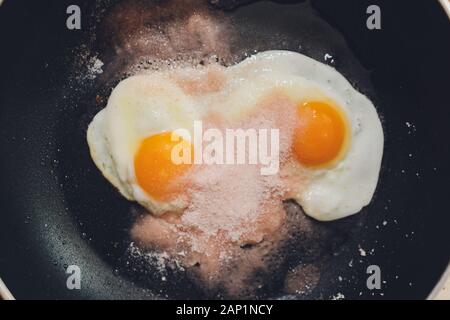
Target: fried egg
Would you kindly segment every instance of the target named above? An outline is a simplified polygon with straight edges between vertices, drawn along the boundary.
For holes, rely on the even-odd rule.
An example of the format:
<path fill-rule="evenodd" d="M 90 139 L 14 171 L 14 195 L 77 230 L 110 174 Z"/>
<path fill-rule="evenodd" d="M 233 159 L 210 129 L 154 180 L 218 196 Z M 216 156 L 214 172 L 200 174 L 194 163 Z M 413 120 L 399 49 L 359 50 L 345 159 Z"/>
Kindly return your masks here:
<path fill-rule="evenodd" d="M 376 109 L 369 99 L 360 93 L 335 69 L 298 53 L 286 51 L 267 51 L 254 55 L 231 67 L 216 66 L 200 68 L 181 68 L 133 76 L 122 81 L 114 89 L 105 108 L 96 115 L 88 128 L 87 139 L 93 161 L 109 182 L 117 188 L 126 199 L 136 201 L 157 215 L 170 211 L 182 211 L 188 204 L 185 191 L 188 187 L 186 180 L 180 179 L 192 170 L 192 164 L 175 165 L 171 159 L 171 152 L 177 142 L 171 141 L 172 132 L 180 127 L 192 132 L 194 120 L 203 120 L 208 114 L 215 114 L 232 124 L 258 111 L 258 102 L 275 90 L 287 97 L 293 102 L 298 123 L 293 133 L 290 160 L 281 170 L 281 174 L 289 181 L 291 176 L 301 173 L 302 181 L 293 180 L 289 188 L 288 197 L 297 200 L 306 214 L 318 220 L 327 221 L 338 219 L 357 213 L 370 202 L 377 185 L 383 150 L 383 131 Z M 193 141 L 188 137 L 179 137 L 187 148 L 194 148 Z"/>
<path fill-rule="evenodd" d="M 193 123 L 194 119 L 200 118 L 193 101 L 184 94 L 182 90 L 172 83 L 162 74 L 155 74 L 151 76 L 134 76 L 124 80 L 117 85 L 109 98 L 107 106 L 95 116 L 88 128 L 87 137 L 92 159 L 103 174 L 121 193 L 126 199 L 136 201 L 156 214 L 177 209 L 181 206 L 181 200 L 176 197 L 171 197 L 181 186 L 171 183 L 175 178 L 187 170 L 188 166 L 173 164 L 171 160 L 171 149 L 175 143 L 171 139 L 171 132 L 178 128 L 189 128 Z"/>

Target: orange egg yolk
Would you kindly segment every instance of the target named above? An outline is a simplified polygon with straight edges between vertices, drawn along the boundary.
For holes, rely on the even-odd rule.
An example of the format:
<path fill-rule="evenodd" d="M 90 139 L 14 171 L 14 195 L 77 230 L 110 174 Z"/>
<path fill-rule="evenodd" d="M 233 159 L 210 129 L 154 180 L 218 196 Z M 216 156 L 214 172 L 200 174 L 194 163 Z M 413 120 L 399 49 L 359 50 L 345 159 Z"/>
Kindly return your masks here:
<path fill-rule="evenodd" d="M 191 155 L 193 154 L 192 147 L 189 142 L 178 137 L 179 141 L 172 141 L 172 132 L 164 132 L 147 137 L 144 139 L 135 155 L 134 161 L 135 173 L 138 183 L 144 191 L 157 200 L 166 200 L 182 192 L 184 189 L 183 183 L 177 183 L 177 179 L 183 176 L 190 168 L 192 164 L 176 164 L 172 158 L 172 152 L 173 148 L 181 143 L 184 144 L 184 150 L 191 150 Z"/>
<path fill-rule="evenodd" d="M 324 102 L 313 101 L 303 103 L 298 106 L 298 110 L 299 124 L 295 131 L 293 143 L 293 152 L 296 158 L 303 166 L 314 167 L 326 166 L 334 163 L 344 153 L 348 137 L 348 126 L 346 118 L 339 109 L 332 105 Z"/>

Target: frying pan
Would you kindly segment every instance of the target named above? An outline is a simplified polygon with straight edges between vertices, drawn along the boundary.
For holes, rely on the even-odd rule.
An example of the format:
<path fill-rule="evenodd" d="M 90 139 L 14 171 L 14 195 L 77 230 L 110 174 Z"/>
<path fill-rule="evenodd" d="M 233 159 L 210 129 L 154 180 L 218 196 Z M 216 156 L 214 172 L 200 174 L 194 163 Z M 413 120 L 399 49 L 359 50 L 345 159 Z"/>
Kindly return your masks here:
<path fill-rule="evenodd" d="M 112 45 L 123 32 L 133 31 L 126 24 L 151 26 L 159 21 L 142 18 L 136 21 L 126 8 L 142 1 L 41 1 L 6 0 L 0 8 L 0 171 L 0 276 L 16 299 L 119 299 L 208 298 L 197 287 L 179 282 L 164 284 L 153 279 L 150 272 L 126 255 L 130 242 L 128 233 L 134 218 L 130 211 L 132 204 L 120 197 L 101 175 L 91 161 L 85 137 L 87 124 L 103 106 L 112 88 L 125 76 L 123 66 L 139 61 L 140 48 L 132 48 L 119 58 Z M 296 299 L 326 299 L 337 297 L 352 299 L 424 299 L 429 295 L 448 265 L 450 255 L 449 172 L 450 152 L 449 133 L 450 113 L 448 95 L 450 67 L 450 26 L 448 17 L 438 1 L 313 0 L 301 1 L 214 1 L 206 9 L 232 22 L 237 35 L 230 43 L 231 56 L 242 60 L 246 54 L 271 49 L 286 49 L 300 52 L 335 67 L 360 91 L 373 99 L 382 120 L 385 136 L 385 148 L 378 187 L 371 204 L 355 216 L 327 224 L 310 221 L 317 229 L 331 229 L 330 247 L 320 254 L 327 256 L 319 280 L 313 289 L 303 293 L 287 294 L 277 284 L 260 297 Z M 66 29 L 66 8 L 72 4 L 78 4 L 82 13 L 82 30 Z M 381 8 L 381 30 L 369 30 L 366 25 L 368 6 L 374 4 Z M 68 290 L 66 267 L 77 265 L 82 272 L 81 290 Z M 380 290 L 369 290 L 366 285 L 369 265 L 380 266 L 382 283 Z M 110 14 L 120 2 L 122 15 L 111 18 Z M 102 61 L 101 72 L 95 59 Z M 162 0 L 151 5 L 164 5 Z"/>

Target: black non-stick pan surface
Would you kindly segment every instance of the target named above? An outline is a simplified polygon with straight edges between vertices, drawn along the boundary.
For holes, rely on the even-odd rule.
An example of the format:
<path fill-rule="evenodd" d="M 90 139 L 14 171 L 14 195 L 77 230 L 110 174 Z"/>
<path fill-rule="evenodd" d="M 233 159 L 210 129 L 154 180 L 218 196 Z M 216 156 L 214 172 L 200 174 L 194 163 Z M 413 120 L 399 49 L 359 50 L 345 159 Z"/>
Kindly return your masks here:
<path fill-rule="evenodd" d="M 131 10 L 124 10 L 146 2 L 139 10 L 147 10 L 166 1 L 150 5 L 146 1 L 38 1 L 6 0 L 0 9 L 0 275 L 16 298 L 58 299 L 209 298 L 195 285 L 182 279 L 162 282 L 154 278 L 144 262 L 129 256 L 129 229 L 133 221 L 133 204 L 125 200 L 101 175 L 90 158 L 85 136 L 88 123 L 104 105 L 114 85 L 127 75 L 123 66 L 138 61 L 143 48 L 131 48 L 119 58 L 113 49 L 114 44 L 128 28 L 126 24 L 151 26 L 159 22 L 149 19 L 123 19 Z M 326 229 L 324 241 L 330 244 L 320 252 L 324 261 L 319 282 L 311 290 L 288 295 L 281 289 L 282 274 L 274 278 L 272 287 L 255 298 L 327 299 L 331 298 L 366 299 L 425 299 L 447 266 L 450 255 L 450 195 L 449 191 L 450 135 L 449 77 L 450 73 L 450 22 L 437 1 L 405 1 L 315 0 L 309 1 L 256 1 L 235 7 L 236 1 L 217 1 L 207 9 L 232 20 L 237 36 L 230 42 L 231 54 L 237 61 L 254 52 L 272 49 L 285 49 L 297 51 L 332 65 L 358 89 L 373 100 L 382 119 L 385 136 L 385 149 L 378 187 L 371 204 L 358 215 L 328 224 L 308 220 L 318 232 Z M 66 8 L 71 4 L 78 4 L 82 11 L 82 30 L 68 30 Z M 82 272 L 81 290 L 69 290 L 66 285 L 66 267 L 77 264 Z M 368 30 L 366 7 L 376 3 L 381 9 L 381 30 Z M 380 290 L 369 290 L 366 285 L 369 265 L 380 266 L 382 283 Z M 122 19 L 117 22 L 109 15 L 119 2 L 122 7 Z M 100 73 L 94 59 L 100 59 L 104 64 Z M 307 259 L 300 250 L 297 264 Z"/>

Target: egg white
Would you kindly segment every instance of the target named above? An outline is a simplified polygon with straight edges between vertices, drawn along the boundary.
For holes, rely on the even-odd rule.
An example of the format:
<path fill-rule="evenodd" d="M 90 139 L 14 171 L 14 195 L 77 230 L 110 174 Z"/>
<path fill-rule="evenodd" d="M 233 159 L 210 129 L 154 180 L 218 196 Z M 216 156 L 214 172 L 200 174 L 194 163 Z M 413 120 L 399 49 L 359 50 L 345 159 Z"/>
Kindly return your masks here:
<path fill-rule="evenodd" d="M 330 167 L 318 169 L 296 167 L 307 178 L 302 183 L 294 187 L 290 194 L 302 207 L 306 214 L 318 220 L 326 221 L 338 219 L 357 213 L 370 202 L 377 184 L 383 151 L 383 133 L 381 124 L 375 108 L 368 98 L 360 93 L 336 70 L 301 54 L 287 51 L 267 51 L 255 55 L 233 66 L 221 69 L 225 80 L 219 91 L 196 95 L 189 95 L 173 79 L 173 73 L 188 74 L 199 72 L 192 68 L 150 73 L 131 77 L 120 82 L 110 96 L 107 106 L 95 116 L 88 129 L 87 138 L 92 158 L 105 177 L 129 200 L 135 200 L 156 214 L 171 210 L 179 210 L 186 204 L 176 201 L 168 202 L 156 201 L 139 187 L 134 172 L 134 156 L 142 139 L 151 135 L 180 128 L 191 130 L 195 119 L 200 121 L 208 112 L 217 112 L 230 122 L 237 121 L 255 109 L 262 98 L 273 89 L 281 90 L 294 101 L 334 101 L 348 117 L 350 128 L 350 143 L 347 153 L 338 163 Z"/>

